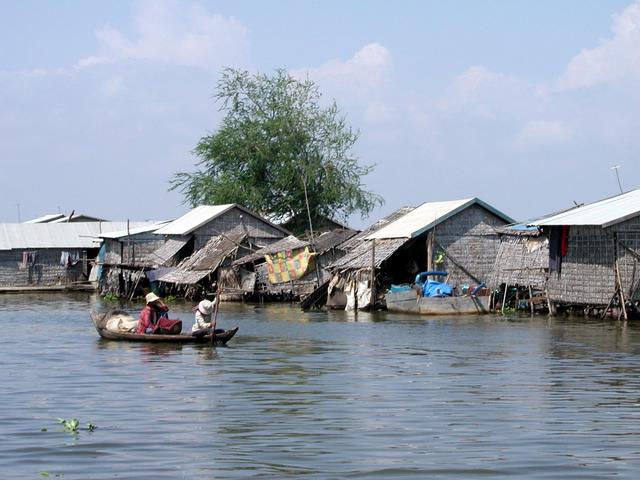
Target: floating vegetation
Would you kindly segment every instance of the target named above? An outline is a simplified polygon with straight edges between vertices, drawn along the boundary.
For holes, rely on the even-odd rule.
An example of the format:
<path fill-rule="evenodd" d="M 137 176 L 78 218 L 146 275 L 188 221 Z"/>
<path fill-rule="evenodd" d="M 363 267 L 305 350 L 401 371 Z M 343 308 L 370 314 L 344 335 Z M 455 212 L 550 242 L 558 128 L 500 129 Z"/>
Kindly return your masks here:
<path fill-rule="evenodd" d="M 85 427 L 82 427 L 79 420 L 75 418 L 69 420 L 62 418 L 57 418 L 57 422 L 63 426 L 63 431 L 74 434 L 78 434 L 82 430 L 92 432 L 96 430 L 97 426 L 91 422 L 87 423 Z M 43 427 L 40 431 L 44 432 L 48 431 L 48 429 Z"/>

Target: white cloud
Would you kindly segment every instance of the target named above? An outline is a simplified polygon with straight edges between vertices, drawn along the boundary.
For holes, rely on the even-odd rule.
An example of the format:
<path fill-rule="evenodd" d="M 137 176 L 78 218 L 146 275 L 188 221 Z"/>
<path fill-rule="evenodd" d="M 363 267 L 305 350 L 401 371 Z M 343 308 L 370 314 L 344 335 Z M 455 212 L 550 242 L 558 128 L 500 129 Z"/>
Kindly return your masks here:
<path fill-rule="evenodd" d="M 443 96 L 434 103 L 443 113 L 451 115 L 464 114 L 487 119 L 493 119 L 503 115 L 515 116 L 525 114 L 529 114 L 544 103 L 544 91 L 529 83 L 516 77 L 492 71 L 481 65 L 476 65 L 469 68 L 459 75 L 453 78 Z"/>
<path fill-rule="evenodd" d="M 556 87 L 562 90 L 590 87 L 626 79 L 640 80 L 640 1 L 637 1 L 613 17 L 613 36 L 608 39 L 601 41 L 599 46 L 591 49 L 584 49 L 570 61 L 565 71 L 556 82 Z"/>
<path fill-rule="evenodd" d="M 344 92 L 361 97 L 369 95 L 389 82 L 393 66 L 392 56 L 388 49 L 377 43 L 370 43 L 363 47 L 347 60 L 333 59 L 326 62 L 319 67 L 294 70 L 292 74 L 300 78 L 307 75 L 312 79 L 332 90 Z"/>
<path fill-rule="evenodd" d="M 534 120 L 528 122 L 520 131 L 516 136 L 513 142 L 515 148 L 520 150 L 550 146 L 555 147 L 570 141 L 574 136 L 574 129 L 568 125 L 560 121 L 538 120 Z"/>
<path fill-rule="evenodd" d="M 222 66 L 243 64 L 249 49 L 249 29 L 236 19 L 218 14 L 212 14 L 198 4 L 185 4 L 172 1 L 158 2 L 145 1 L 140 3 L 134 19 L 134 33 L 130 37 L 116 28 L 105 26 L 95 31 L 102 51 L 101 55 L 86 58 L 79 61 L 77 67 L 84 68 L 116 60 L 145 60 L 201 68 L 215 72 Z"/>

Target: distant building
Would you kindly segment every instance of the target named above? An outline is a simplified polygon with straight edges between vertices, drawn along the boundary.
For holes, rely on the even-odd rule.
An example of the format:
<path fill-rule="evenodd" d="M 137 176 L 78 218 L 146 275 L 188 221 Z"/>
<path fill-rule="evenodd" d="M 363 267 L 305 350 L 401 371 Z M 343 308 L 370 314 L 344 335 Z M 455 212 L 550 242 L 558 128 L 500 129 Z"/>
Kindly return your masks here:
<path fill-rule="evenodd" d="M 112 231 L 126 229 L 126 222 L 73 222 L 71 223 L 46 223 L 0 224 L 0 288 L 8 289 L 17 287 L 38 289 L 47 288 L 68 288 L 79 283 L 83 283 L 95 278 L 96 271 L 92 277 L 91 273 L 102 242 L 100 235 Z M 135 227 L 142 224 L 138 222 L 131 224 Z"/>
<path fill-rule="evenodd" d="M 66 223 L 89 222 L 107 222 L 108 220 L 97 217 L 87 215 L 83 214 L 76 214 L 72 211 L 70 215 L 65 215 L 61 213 L 55 214 L 51 214 L 45 215 L 41 217 L 23 222 L 28 224 L 39 223 Z"/>

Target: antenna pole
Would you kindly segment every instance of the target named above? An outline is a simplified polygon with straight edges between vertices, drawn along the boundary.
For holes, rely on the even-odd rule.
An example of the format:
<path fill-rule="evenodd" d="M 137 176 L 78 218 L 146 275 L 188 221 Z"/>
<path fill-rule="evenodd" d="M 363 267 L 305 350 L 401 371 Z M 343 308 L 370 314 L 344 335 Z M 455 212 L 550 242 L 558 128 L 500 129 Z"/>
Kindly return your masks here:
<path fill-rule="evenodd" d="M 621 194 L 624 193 L 621 183 L 620 177 L 619 174 L 619 170 L 621 167 L 620 165 L 616 165 L 611 167 L 612 170 L 615 170 L 616 176 L 620 191 Z"/>

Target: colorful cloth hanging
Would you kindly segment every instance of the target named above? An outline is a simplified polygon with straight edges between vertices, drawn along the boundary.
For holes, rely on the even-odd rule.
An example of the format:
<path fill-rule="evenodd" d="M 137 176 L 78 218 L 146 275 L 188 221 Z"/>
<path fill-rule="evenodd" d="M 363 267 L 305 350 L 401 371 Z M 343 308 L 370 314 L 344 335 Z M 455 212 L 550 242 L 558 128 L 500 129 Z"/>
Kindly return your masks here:
<path fill-rule="evenodd" d="M 294 250 L 298 253 L 293 254 L 293 251 L 285 251 L 279 252 L 274 255 L 265 255 L 267 266 L 269 282 L 275 284 L 296 280 L 302 277 L 309 271 L 313 264 L 315 254 L 310 252 L 308 247 L 305 247 L 304 250 Z"/>

